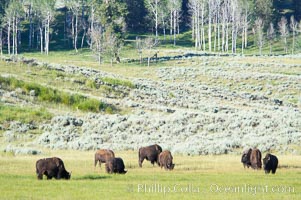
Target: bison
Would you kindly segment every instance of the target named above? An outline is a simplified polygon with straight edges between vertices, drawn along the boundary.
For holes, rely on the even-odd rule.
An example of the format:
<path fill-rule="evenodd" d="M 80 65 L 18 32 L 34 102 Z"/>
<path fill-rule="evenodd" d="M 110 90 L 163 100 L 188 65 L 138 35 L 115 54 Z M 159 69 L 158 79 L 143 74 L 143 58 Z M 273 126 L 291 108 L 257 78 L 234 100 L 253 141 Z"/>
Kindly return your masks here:
<path fill-rule="evenodd" d="M 173 170 L 173 169 L 175 165 L 174 163 L 173 165 L 173 158 L 170 151 L 166 150 L 162 152 L 159 155 L 158 161 L 159 165 L 162 169 L 163 166 L 165 170 Z"/>
<path fill-rule="evenodd" d="M 158 145 L 156 143 L 155 145 L 151 145 L 146 147 L 143 147 L 139 148 L 138 156 L 139 158 L 139 166 L 142 167 L 142 163 L 144 160 L 145 159 L 149 161 L 154 165 L 155 162 L 158 163 L 158 157 L 161 152 L 162 152 L 162 148 Z"/>
<path fill-rule="evenodd" d="M 262 167 L 261 158 L 261 154 L 260 150 L 256 149 L 251 149 L 251 148 L 245 151 L 244 150 L 241 160 L 245 168 L 247 165 L 248 169 L 250 167 L 254 169 L 260 169 Z"/>
<path fill-rule="evenodd" d="M 125 166 L 123 160 L 121 158 L 117 157 L 118 158 L 112 158 L 106 161 L 106 165 L 105 163 L 107 173 L 115 173 L 124 174 L 128 172 L 124 170 Z"/>
<path fill-rule="evenodd" d="M 268 152 L 263 160 L 264 168 L 266 175 L 268 172 L 269 174 L 271 170 L 273 175 L 274 174 L 276 173 L 276 170 L 278 166 L 278 158 L 275 156 L 269 153 Z"/>
<path fill-rule="evenodd" d="M 67 179 L 67 180 L 71 178 L 71 173 L 67 172 L 64 166 L 64 164 L 62 160 L 60 158 L 56 157 L 51 157 L 53 158 L 47 158 L 41 159 L 36 162 L 36 170 L 37 178 L 41 180 L 43 179 L 43 175 L 47 175 L 47 179 L 52 179 L 53 177 L 56 179 Z"/>
<path fill-rule="evenodd" d="M 115 157 L 115 155 L 113 151 L 108 149 L 100 149 L 96 151 L 95 156 L 95 168 L 97 164 L 99 161 L 99 166 L 101 166 L 101 163 L 106 163 L 106 161 L 110 159 Z"/>

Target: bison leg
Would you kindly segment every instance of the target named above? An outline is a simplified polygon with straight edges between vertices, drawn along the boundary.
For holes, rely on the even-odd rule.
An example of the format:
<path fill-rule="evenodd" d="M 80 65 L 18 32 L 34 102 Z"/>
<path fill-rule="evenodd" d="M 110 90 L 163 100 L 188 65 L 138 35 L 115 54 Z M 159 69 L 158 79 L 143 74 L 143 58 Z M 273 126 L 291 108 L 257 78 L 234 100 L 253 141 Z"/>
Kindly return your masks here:
<path fill-rule="evenodd" d="M 102 163 L 100 159 L 95 159 L 95 163 L 94 164 L 96 168 L 97 164 L 98 163 L 99 163 L 99 167 L 101 167 L 101 163 Z"/>
<path fill-rule="evenodd" d="M 139 167 L 142 167 L 142 164 L 144 160 L 144 158 L 139 158 L 138 164 L 139 162 Z"/>
<path fill-rule="evenodd" d="M 38 173 L 37 178 L 40 180 L 44 179 L 43 178 L 43 174 L 42 173 Z"/>
<path fill-rule="evenodd" d="M 105 167 L 106 172 L 110 174 L 113 173 L 113 168 L 112 164 L 108 163 L 107 164 L 106 162 Z"/>

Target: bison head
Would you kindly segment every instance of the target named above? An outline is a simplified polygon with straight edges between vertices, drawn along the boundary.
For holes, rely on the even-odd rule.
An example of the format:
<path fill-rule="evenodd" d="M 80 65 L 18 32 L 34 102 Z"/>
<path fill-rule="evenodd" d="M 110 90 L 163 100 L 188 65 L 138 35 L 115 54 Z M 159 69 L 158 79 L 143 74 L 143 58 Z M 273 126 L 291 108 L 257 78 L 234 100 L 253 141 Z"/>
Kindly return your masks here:
<path fill-rule="evenodd" d="M 265 173 L 269 173 L 270 170 L 266 167 L 270 165 L 270 161 L 271 157 L 269 153 L 267 154 L 266 154 L 265 158 L 263 160 L 264 167 Z"/>
<path fill-rule="evenodd" d="M 244 151 L 242 156 L 241 161 L 244 165 L 244 166 L 247 165 L 247 166 L 250 165 L 250 155 L 252 151 L 251 147 L 250 149 Z"/>
<path fill-rule="evenodd" d="M 175 165 L 176 164 L 170 164 L 172 165 L 167 165 L 168 169 L 173 170 Z"/>
<path fill-rule="evenodd" d="M 66 171 L 64 171 L 62 175 L 62 179 L 63 177 L 64 179 L 69 180 L 71 177 L 71 171 L 70 173 Z"/>

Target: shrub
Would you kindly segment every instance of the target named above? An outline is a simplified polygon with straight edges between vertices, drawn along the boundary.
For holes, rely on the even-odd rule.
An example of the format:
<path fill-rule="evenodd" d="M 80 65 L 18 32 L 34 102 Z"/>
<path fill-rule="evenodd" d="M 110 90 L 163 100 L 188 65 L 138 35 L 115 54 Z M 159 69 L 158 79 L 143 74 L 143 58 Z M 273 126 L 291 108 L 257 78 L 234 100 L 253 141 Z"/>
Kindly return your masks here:
<path fill-rule="evenodd" d="M 99 101 L 98 101 L 94 99 L 86 99 L 80 102 L 78 102 L 73 106 L 75 106 L 79 109 L 85 111 L 95 112 L 99 112 L 99 103 L 100 105 Z"/>
<path fill-rule="evenodd" d="M 135 85 L 131 82 L 130 81 L 117 79 L 111 78 L 105 77 L 107 78 L 103 78 L 102 81 L 108 84 L 117 86 L 118 85 L 127 87 L 131 88 L 135 88 Z"/>
<path fill-rule="evenodd" d="M 52 117 L 52 115 L 43 108 L 36 109 L 34 108 L 21 108 L 17 106 L 5 105 L 2 103 L 0 103 L 0 124 L 2 124 L 6 121 L 15 121 L 15 120 L 19 121 L 23 123 L 30 123 L 34 121 L 38 122 L 51 119 Z"/>
<path fill-rule="evenodd" d="M 87 80 L 85 83 L 86 86 L 92 89 L 94 89 L 98 88 L 96 82 L 92 80 Z"/>
<path fill-rule="evenodd" d="M 27 83 L 23 81 L 18 80 L 12 77 L 8 78 L 0 77 L 0 83 L 3 87 L 11 89 L 21 88 L 26 91 L 26 94 L 29 94 L 30 91 L 33 90 L 35 91 L 35 95 L 39 101 L 44 101 L 57 104 L 62 104 L 85 111 L 96 112 L 105 111 L 108 113 L 114 113 L 112 112 L 117 109 L 108 105 L 95 99 L 90 99 L 82 95 L 76 94 L 70 94 L 63 92 L 59 91 L 59 90 L 46 87 L 40 85 L 35 83 Z"/>

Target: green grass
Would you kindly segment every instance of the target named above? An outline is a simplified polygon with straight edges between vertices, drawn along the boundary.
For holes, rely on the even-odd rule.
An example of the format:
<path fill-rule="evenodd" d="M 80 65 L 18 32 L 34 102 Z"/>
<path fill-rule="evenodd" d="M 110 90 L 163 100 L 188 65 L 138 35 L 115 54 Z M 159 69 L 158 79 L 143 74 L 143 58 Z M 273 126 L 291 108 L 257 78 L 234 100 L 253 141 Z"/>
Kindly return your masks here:
<path fill-rule="evenodd" d="M 103 163 L 101 168 L 94 168 L 93 163 L 93 158 L 94 152 L 56 151 L 48 151 L 45 155 L 29 156 L 13 156 L 9 154 L 0 154 L 0 185 L 1 199 L 60 199 L 64 200 L 73 199 L 172 199 L 265 199 L 301 199 L 300 189 L 301 167 L 300 156 L 278 156 L 281 166 L 286 166 L 279 169 L 275 175 L 268 175 L 264 174 L 263 170 L 257 171 L 249 169 L 244 169 L 240 161 L 240 156 L 229 155 L 215 156 L 189 156 L 175 155 L 173 160 L 176 164 L 174 171 L 166 171 L 156 166 L 154 168 L 147 160 L 143 164 L 143 168 L 138 168 L 137 156 L 137 152 L 132 151 L 122 152 L 115 152 L 118 156 L 122 157 L 129 172 L 124 175 L 110 175 L 105 173 Z M 64 160 L 66 169 L 72 172 L 71 180 L 45 180 L 38 181 L 35 174 L 35 162 L 40 158 L 50 156 L 59 156 Z"/>
<path fill-rule="evenodd" d="M 84 111 L 96 112 L 105 111 L 107 107 L 112 107 L 111 110 L 117 110 L 110 105 L 104 103 L 98 100 L 89 98 L 85 96 L 77 94 L 71 94 L 54 89 L 34 83 L 30 82 L 26 82 L 17 79 L 13 77 L 0 77 L 0 84 L 5 88 L 9 90 L 14 90 L 20 87 L 24 91 L 26 95 L 30 95 L 30 91 L 35 90 L 35 96 L 39 101 L 43 102 L 47 102 L 57 104 L 61 104 L 77 109 Z"/>
<path fill-rule="evenodd" d="M 135 85 L 130 81 L 117 79 L 113 78 L 106 77 L 101 79 L 101 80 L 105 82 L 107 84 L 109 84 L 115 86 L 125 86 L 133 89 L 134 87 L 135 89 Z"/>
<path fill-rule="evenodd" d="M 25 108 L 17 106 L 8 105 L 4 105 L 4 104 L 0 102 L 0 124 L 4 124 L 5 122 L 17 120 L 23 123 L 40 122 L 47 120 L 49 120 L 52 118 L 52 114 L 51 114 L 44 108 L 28 108 L 30 107 Z"/>

